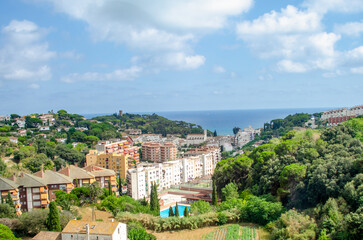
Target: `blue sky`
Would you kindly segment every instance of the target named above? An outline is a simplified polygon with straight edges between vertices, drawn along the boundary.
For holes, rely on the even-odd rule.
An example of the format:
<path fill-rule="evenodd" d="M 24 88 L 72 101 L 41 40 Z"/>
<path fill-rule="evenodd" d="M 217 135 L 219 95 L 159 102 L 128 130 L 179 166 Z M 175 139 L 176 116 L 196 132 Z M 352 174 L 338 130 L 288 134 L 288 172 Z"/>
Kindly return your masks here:
<path fill-rule="evenodd" d="M 197 110 L 332 107 L 363 105 L 363 5 L 360 0 L 285 0 L 281 1 L 261 0 L 152 0 L 2 0 L 0 6 L 0 114 L 43 112 L 62 109 L 75 113 L 109 113 L 122 109 L 127 112 L 139 112 Z"/>

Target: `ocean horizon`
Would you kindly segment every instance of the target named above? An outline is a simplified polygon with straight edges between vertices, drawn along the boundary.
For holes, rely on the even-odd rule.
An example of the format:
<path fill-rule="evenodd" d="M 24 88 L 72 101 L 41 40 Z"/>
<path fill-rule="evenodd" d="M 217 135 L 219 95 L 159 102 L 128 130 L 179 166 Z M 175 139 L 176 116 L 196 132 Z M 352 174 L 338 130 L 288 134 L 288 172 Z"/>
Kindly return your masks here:
<path fill-rule="evenodd" d="M 269 122 L 274 119 L 282 118 L 297 113 L 307 113 L 311 114 L 325 111 L 332 108 L 288 108 L 286 109 L 261 109 L 239 110 L 213 110 L 191 111 L 178 111 L 156 112 L 129 112 L 132 114 L 157 114 L 171 120 L 178 120 L 193 123 L 201 126 L 205 129 L 212 131 L 217 131 L 217 135 L 233 135 L 233 127 L 239 127 L 242 129 L 251 126 L 254 128 L 262 128 L 265 122 Z M 95 117 L 115 114 L 113 113 L 96 113 L 94 114 L 84 114 L 82 115 L 88 119 Z"/>

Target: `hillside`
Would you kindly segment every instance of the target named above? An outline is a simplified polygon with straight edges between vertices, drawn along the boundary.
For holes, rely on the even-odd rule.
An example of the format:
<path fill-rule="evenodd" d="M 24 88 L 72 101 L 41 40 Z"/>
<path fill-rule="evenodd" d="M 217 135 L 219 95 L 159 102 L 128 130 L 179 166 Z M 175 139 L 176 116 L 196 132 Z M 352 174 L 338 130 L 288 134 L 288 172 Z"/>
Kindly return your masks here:
<path fill-rule="evenodd" d="M 220 192 L 229 183 L 235 183 L 239 192 L 251 193 L 269 200 L 282 203 L 286 210 L 295 209 L 289 211 L 280 218 L 284 218 L 268 225 L 275 239 L 281 237 L 285 239 L 291 234 L 297 234 L 292 228 L 288 229 L 289 224 L 293 224 L 293 219 L 306 223 L 306 228 L 298 231 L 317 236 L 324 228 L 328 235 L 334 239 L 359 239 L 363 231 L 362 225 L 363 215 L 362 189 L 363 185 L 363 137 L 363 118 L 354 118 L 338 126 L 319 130 L 289 131 L 284 137 L 271 139 L 268 143 L 260 146 L 242 155 L 219 162 L 213 177 Z M 314 224 L 314 231 L 308 227 L 309 223 Z"/>

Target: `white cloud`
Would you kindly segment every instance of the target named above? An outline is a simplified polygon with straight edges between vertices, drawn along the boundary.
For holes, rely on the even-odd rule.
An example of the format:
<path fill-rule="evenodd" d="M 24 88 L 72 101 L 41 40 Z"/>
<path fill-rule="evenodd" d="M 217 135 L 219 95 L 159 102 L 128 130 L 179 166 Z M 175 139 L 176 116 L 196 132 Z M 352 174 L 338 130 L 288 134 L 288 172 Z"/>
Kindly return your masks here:
<path fill-rule="evenodd" d="M 279 70 L 284 72 L 299 73 L 303 73 L 309 70 L 308 69 L 308 68 L 302 64 L 297 62 L 293 62 L 289 60 L 283 60 L 279 62 L 278 63 L 277 65 Z"/>
<path fill-rule="evenodd" d="M 0 78 L 7 80 L 29 80 L 33 81 L 44 80 L 49 80 L 52 76 L 50 67 L 47 64 L 50 60 L 56 57 L 56 53 L 49 50 L 48 48 L 48 44 L 43 40 L 47 32 L 46 30 L 38 27 L 35 23 L 26 20 L 20 21 L 14 20 L 2 29 L 2 34 L 4 38 L 4 44 L 0 51 Z"/>
<path fill-rule="evenodd" d="M 73 18 L 86 22 L 92 38 L 96 41 L 109 41 L 125 45 L 145 55 L 152 55 L 153 62 L 168 63 L 178 69 L 194 69 L 204 63 L 205 57 L 197 55 L 193 52 L 192 44 L 197 41 L 202 36 L 207 33 L 227 26 L 229 17 L 237 16 L 240 14 L 249 10 L 253 4 L 253 0 L 187 0 L 181 1 L 159 0 L 150 1 L 148 0 L 125 0 L 119 1 L 111 0 L 83 1 L 63 0 L 44 0 L 52 3 L 57 11 L 67 14 Z M 177 59 L 169 59 L 169 55 L 174 55 Z M 181 66 L 175 66 L 178 62 Z M 162 69 L 165 66 L 157 66 Z M 162 58 L 167 61 L 161 61 Z"/>
<path fill-rule="evenodd" d="M 77 73 L 73 73 L 68 75 L 61 78 L 61 81 L 68 83 L 71 83 L 81 81 L 119 81 L 132 80 L 138 77 L 142 70 L 140 67 L 135 66 L 125 69 L 118 69 L 114 71 L 109 73 L 89 72 L 83 73 L 81 74 Z"/>
<path fill-rule="evenodd" d="M 351 68 L 351 72 L 357 74 L 363 74 L 363 66 L 361 67 Z"/>
<path fill-rule="evenodd" d="M 299 11 L 295 6 L 288 5 L 285 9 L 281 9 L 281 13 L 272 11 L 252 21 L 245 21 L 237 25 L 237 33 L 239 37 L 243 39 L 252 35 L 270 34 L 299 33 L 314 32 L 320 29 L 321 25 L 320 23 L 321 17 L 317 14 L 313 12 L 309 12 Z"/>
<path fill-rule="evenodd" d="M 278 12 L 272 11 L 263 15 L 252 21 L 245 21 L 237 24 L 236 30 L 238 37 L 245 41 L 260 58 L 278 58 L 277 70 L 282 71 L 300 73 L 318 69 L 327 70 L 331 70 L 336 66 L 339 53 L 335 49 L 336 42 L 340 39 L 340 35 L 333 33 L 322 32 L 321 15 L 310 11 L 302 11 L 290 5 Z"/>
<path fill-rule="evenodd" d="M 358 36 L 362 33 L 363 33 L 363 21 L 361 22 L 351 22 L 344 24 L 340 24 L 335 26 L 335 32 L 339 32 L 337 33 L 348 35 L 357 37 Z"/>
<path fill-rule="evenodd" d="M 131 63 L 141 66 L 145 68 L 150 68 L 155 71 L 166 70 L 174 69 L 172 70 L 190 70 L 197 69 L 205 63 L 205 57 L 200 55 L 188 55 L 183 52 L 170 52 L 156 55 L 142 56 L 133 57 Z"/>
<path fill-rule="evenodd" d="M 358 12 L 363 11 L 363 5 L 361 0 L 305 0 L 306 1 L 302 5 L 306 7 L 311 11 L 317 12 L 323 14 L 329 11 L 336 12 L 348 13 L 351 12 Z"/>
<path fill-rule="evenodd" d="M 81 54 L 77 53 L 74 51 L 65 51 L 67 52 L 63 52 L 59 53 L 59 57 L 69 59 L 75 60 L 79 60 L 84 56 Z"/>
<path fill-rule="evenodd" d="M 40 87 L 40 85 L 33 83 L 32 85 L 31 83 L 28 87 L 32 89 L 39 89 Z"/>
<path fill-rule="evenodd" d="M 214 66 L 212 70 L 213 72 L 218 74 L 223 73 L 227 72 L 226 71 L 222 66 Z"/>

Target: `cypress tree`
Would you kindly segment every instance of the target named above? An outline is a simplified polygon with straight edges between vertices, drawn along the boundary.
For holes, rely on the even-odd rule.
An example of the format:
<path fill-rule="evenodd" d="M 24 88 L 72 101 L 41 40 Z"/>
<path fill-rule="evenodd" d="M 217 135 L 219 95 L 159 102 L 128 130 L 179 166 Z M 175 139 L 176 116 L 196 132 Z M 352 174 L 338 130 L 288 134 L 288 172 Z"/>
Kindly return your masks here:
<path fill-rule="evenodd" d="M 184 212 L 184 217 L 189 217 L 189 212 L 187 207 L 185 207 Z"/>
<path fill-rule="evenodd" d="M 10 191 L 9 191 L 5 201 L 5 203 L 9 205 L 13 208 L 15 208 L 15 207 L 14 203 L 10 194 Z"/>
<path fill-rule="evenodd" d="M 111 182 L 109 179 L 108 184 L 108 192 L 109 196 L 112 196 L 113 194 L 112 189 Z"/>
<path fill-rule="evenodd" d="M 155 183 L 154 185 L 154 189 L 155 203 L 154 202 L 155 206 L 156 209 L 159 215 L 160 212 L 160 207 L 158 195 L 157 189 L 157 185 Z"/>
<path fill-rule="evenodd" d="M 176 203 L 175 210 L 175 216 L 178 217 L 179 217 L 179 214 L 178 203 Z"/>
<path fill-rule="evenodd" d="M 49 231 L 61 232 L 60 218 L 58 210 L 56 206 L 56 204 L 53 200 L 53 202 L 50 202 L 49 206 L 49 210 L 48 217 L 46 221 L 46 225 Z"/>
<path fill-rule="evenodd" d="M 153 183 L 151 183 L 151 187 L 150 198 L 150 210 L 152 211 L 156 210 L 154 208 L 154 187 Z"/>
<path fill-rule="evenodd" d="M 119 192 L 120 197 L 122 194 L 122 189 L 123 185 L 122 187 L 122 181 L 120 175 L 119 176 L 118 180 L 119 178 L 119 186 L 118 184 Z"/>
<path fill-rule="evenodd" d="M 170 205 L 169 210 L 169 217 L 173 217 L 174 215 L 174 213 L 172 208 Z"/>
<path fill-rule="evenodd" d="M 213 184 L 212 199 L 212 205 L 216 206 L 218 204 L 217 193 L 215 181 L 213 179 Z"/>

